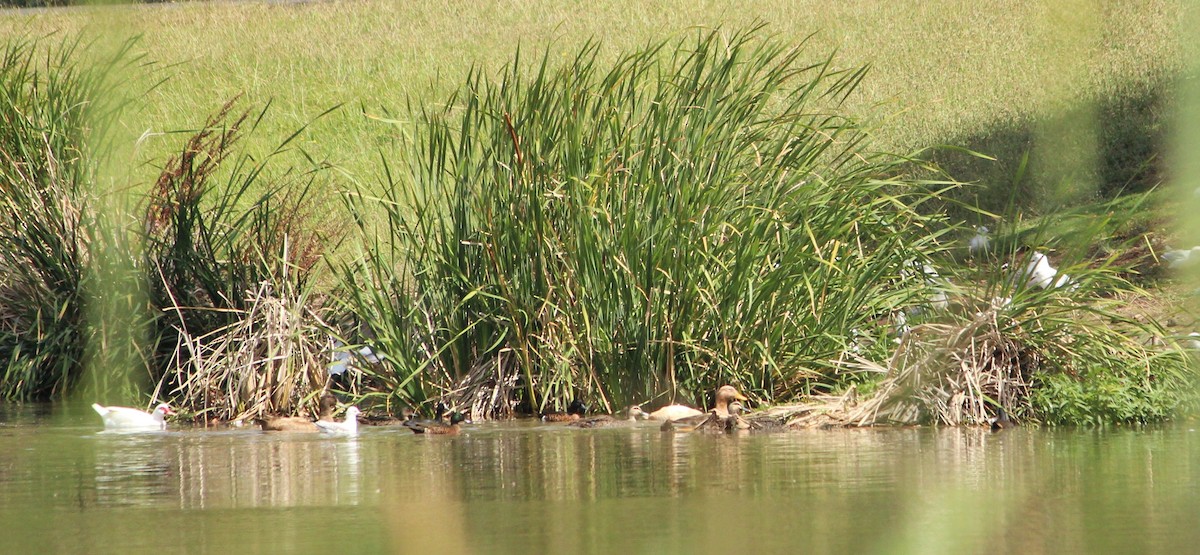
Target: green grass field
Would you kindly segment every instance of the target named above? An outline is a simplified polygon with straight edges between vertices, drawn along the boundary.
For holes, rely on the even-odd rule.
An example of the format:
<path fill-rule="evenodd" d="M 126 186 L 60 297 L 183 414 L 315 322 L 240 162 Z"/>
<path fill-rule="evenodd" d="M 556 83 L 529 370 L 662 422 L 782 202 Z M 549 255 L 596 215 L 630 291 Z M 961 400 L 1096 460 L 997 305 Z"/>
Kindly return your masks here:
<path fill-rule="evenodd" d="M 1182 8 L 1173 1 L 1040 1 L 1015 4 L 996 0 L 956 0 L 916 3 L 757 0 L 737 3 L 674 0 L 647 5 L 610 0 L 570 4 L 524 0 L 515 2 L 453 1 L 435 6 L 417 2 L 191 3 L 0 13 L 0 36 L 67 34 L 83 28 L 115 39 L 142 35 L 138 48 L 153 71 L 130 84 L 134 94 L 163 79 L 121 123 L 131 139 L 140 137 L 137 162 L 156 160 L 182 142 L 169 132 L 195 128 L 227 100 L 239 94 L 253 107 L 273 105 L 261 131 L 249 138 L 253 151 L 264 152 L 331 106 L 342 107 L 313 125 L 298 144 L 316 159 L 328 161 L 359 177 L 375 174 L 379 148 L 387 145 L 398 129 L 377 119 L 400 112 L 407 96 L 434 103 L 456 88 L 473 65 L 495 71 L 521 48 L 533 58 L 543 49 L 571 53 L 587 40 L 597 40 L 611 53 L 691 33 L 695 27 L 739 29 L 761 21 L 769 34 L 798 42 L 810 34 L 813 57 L 837 50 L 837 62 L 847 67 L 869 64 L 872 71 L 848 104 L 851 111 L 877 123 L 878 148 L 903 152 L 938 144 L 966 146 L 1001 158 L 999 163 L 947 160 L 957 178 L 1007 188 L 1023 153 L 1032 149 L 1031 194 L 1056 184 L 1086 191 L 1147 178 L 1138 174 L 1141 160 L 1156 151 L 1164 97 L 1182 64 L 1178 37 Z M 1107 168 L 1110 159 L 1119 159 L 1120 169 Z M 154 169 L 136 173 L 152 179 Z"/>

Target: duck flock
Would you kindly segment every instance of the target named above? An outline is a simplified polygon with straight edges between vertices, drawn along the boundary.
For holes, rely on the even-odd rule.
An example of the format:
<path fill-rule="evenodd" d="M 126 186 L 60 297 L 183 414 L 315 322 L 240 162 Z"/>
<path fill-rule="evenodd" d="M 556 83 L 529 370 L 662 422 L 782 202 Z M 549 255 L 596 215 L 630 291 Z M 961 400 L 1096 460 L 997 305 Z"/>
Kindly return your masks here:
<path fill-rule="evenodd" d="M 748 413 L 742 403 L 749 400 L 732 385 L 724 385 L 716 391 L 714 407 L 706 412 L 686 405 L 673 404 L 648 412 L 635 405 L 617 414 L 589 415 L 587 406 L 578 400 L 572 401 L 566 412 L 541 414 L 541 421 L 563 424 L 568 427 L 586 429 L 630 426 L 643 421 L 660 421 L 663 432 L 714 432 L 719 433 L 772 431 L 785 429 L 782 421 L 765 414 Z M 304 417 L 286 416 L 264 418 L 257 421 L 260 428 L 266 433 L 319 433 L 337 435 L 353 435 L 358 433 L 360 410 L 355 406 L 346 407 L 342 421 L 336 419 L 337 401 L 333 395 L 327 394 L 320 398 L 320 417 L 314 421 Z M 93 409 L 101 416 L 106 432 L 154 432 L 167 430 L 166 416 L 176 414 L 168 404 L 160 404 L 151 412 L 127 407 L 108 407 L 93 403 Z M 417 434 L 457 435 L 468 420 L 462 412 L 448 410 L 439 401 L 433 419 L 420 419 L 410 413 L 401 425 Z"/>

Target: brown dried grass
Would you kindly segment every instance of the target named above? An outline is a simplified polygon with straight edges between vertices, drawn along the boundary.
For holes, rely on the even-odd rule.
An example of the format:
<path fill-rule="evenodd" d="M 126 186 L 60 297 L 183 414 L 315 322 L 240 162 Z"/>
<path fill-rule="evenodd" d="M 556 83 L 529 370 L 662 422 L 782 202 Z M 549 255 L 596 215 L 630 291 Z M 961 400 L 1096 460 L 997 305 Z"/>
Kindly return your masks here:
<path fill-rule="evenodd" d="M 289 291 L 276 292 L 272 285 L 263 282 L 256 290 L 247 292 L 245 302 L 248 307 L 229 326 L 195 337 L 181 329 L 172 362 L 179 384 L 167 395 L 204 421 L 219 420 L 248 420 L 271 414 L 318 414 L 318 400 L 329 386 L 326 361 L 322 354 L 328 346 L 328 336 L 318 314 L 308 307 L 304 297 Z M 190 309 L 175 307 L 174 311 L 185 321 L 182 313 Z"/>
<path fill-rule="evenodd" d="M 971 319 L 957 324 L 926 324 L 915 327 L 903 337 L 901 343 L 885 367 L 862 358 L 844 364 L 848 370 L 887 374 L 873 394 L 860 402 L 855 388 L 843 395 L 811 397 L 807 403 L 773 409 L 772 414 L 785 418 L 790 428 L 931 424 L 946 425 L 983 425 L 996 415 L 996 408 L 1001 407 L 1010 415 L 1023 413 L 1031 390 L 1031 376 L 1041 362 L 1037 353 L 1001 332 L 1000 316 L 1003 306 L 997 301 L 978 313 Z"/>

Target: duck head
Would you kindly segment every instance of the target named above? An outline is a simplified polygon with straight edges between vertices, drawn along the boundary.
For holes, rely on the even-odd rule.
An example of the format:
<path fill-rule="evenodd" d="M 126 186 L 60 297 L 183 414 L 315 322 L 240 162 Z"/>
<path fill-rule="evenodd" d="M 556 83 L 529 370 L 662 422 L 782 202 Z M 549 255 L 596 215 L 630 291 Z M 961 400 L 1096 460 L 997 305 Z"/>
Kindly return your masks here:
<path fill-rule="evenodd" d="M 718 416 L 723 417 L 729 415 L 728 407 L 731 402 L 740 401 L 748 401 L 749 399 L 737 391 L 737 389 L 730 385 L 725 385 L 717 390 L 715 398 L 715 406 L 714 410 Z"/>
<path fill-rule="evenodd" d="M 336 397 L 333 395 L 328 393 L 321 396 L 319 400 L 319 419 L 327 419 L 332 417 L 336 409 L 337 401 Z"/>

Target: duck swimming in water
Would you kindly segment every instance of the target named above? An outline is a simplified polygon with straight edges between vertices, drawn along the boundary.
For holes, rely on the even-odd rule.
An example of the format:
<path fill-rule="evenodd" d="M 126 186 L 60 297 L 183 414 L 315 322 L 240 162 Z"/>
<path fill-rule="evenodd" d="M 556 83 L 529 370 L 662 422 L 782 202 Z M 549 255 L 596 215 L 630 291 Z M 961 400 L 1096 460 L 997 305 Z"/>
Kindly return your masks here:
<path fill-rule="evenodd" d="M 576 399 L 571 401 L 565 413 L 546 413 L 541 416 L 542 420 L 548 422 L 568 422 L 580 420 L 586 414 L 587 408 L 580 400 Z"/>
<path fill-rule="evenodd" d="M 461 428 L 461 423 L 466 420 L 466 416 L 459 412 L 455 411 L 450 413 L 449 422 L 442 421 L 440 418 L 436 420 L 423 420 L 409 419 L 404 422 L 403 426 L 418 434 L 458 435 Z"/>
<path fill-rule="evenodd" d="M 1015 423 L 1010 418 L 1006 411 L 1001 407 L 997 407 L 996 416 L 987 420 L 991 431 L 996 432 L 1015 427 Z"/>
<path fill-rule="evenodd" d="M 314 422 L 304 417 L 292 416 L 262 418 L 258 422 L 263 431 L 295 432 L 318 432 L 322 429 Z M 336 397 L 330 394 L 324 394 L 319 401 L 319 414 L 318 421 L 336 422 L 333 416 L 337 403 Z"/>
<path fill-rule="evenodd" d="M 725 419 L 729 417 L 729 407 L 731 403 L 749 400 L 731 385 L 724 385 L 716 391 L 714 407 L 709 413 L 701 413 L 696 415 L 665 421 L 662 427 L 664 431 L 678 430 L 683 431 L 690 431 L 697 428 L 714 417 L 723 423 Z"/>
<path fill-rule="evenodd" d="M 748 399 L 731 386 L 721 386 L 717 393 L 715 407 L 708 413 L 700 417 L 691 417 L 674 421 L 665 421 L 661 428 L 664 431 L 695 431 L 719 433 L 730 433 L 740 431 L 762 432 L 783 429 L 782 423 L 775 418 L 763 414 L 751 415 L 745 414 L 745 406 L 740 402 Z"/>
<path fill-rule="evenodd" d="M 106 431 L 161 431 L 166 430 L 165 416 L 175 414 L 169 405 L 164 403 L 156 406 L 152 413 L 133 408 L 116 406 L 107 407 L 93 403 L 92 407 L 101 417 Z"/>

